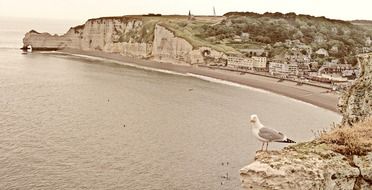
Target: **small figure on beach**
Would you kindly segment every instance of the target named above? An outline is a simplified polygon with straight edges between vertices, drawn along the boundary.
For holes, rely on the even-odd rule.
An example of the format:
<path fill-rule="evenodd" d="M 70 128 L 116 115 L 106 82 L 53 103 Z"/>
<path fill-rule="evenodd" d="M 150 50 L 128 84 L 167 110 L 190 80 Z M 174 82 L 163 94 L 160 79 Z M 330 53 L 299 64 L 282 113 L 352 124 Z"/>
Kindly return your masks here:
<path fill-rule="evenodd" d="M 266 142 L 266 147 L 265 151 L 267 151 L 269 141 L 270 142 L 289 143 L 296 143 L 296 142 L 286 137 L 287 136 L 280 132 L 279 132 L 274 129 L 269 128 L 264 126 L 260 121 L 257 115 L 251 115 L 250 120 L 250 121 L 252 125 L 252 132 L 257 139 L 262 142 L 261 152 L 263 149 Z"/>
<path fill-rule="evenodd" d="M 230 179 L 228 172 L 225 173 L 227 174 L 220 177 L 227 180 L 231 180 Z"/>

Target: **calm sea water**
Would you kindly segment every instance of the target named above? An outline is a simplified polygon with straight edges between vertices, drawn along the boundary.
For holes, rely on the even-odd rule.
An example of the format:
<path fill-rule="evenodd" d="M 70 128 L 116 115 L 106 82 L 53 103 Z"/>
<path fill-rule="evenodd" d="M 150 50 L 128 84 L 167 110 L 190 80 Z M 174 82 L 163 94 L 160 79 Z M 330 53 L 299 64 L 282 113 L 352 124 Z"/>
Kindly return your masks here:
<path fill-rule="evenodd" d="M 240 189 L 239 169 L 251 162 L 261 145 L 252 135 L 249 123 L 249 115 L 255 113 L 259 115 L 263 123 L 282 131 L 299 142 L 313 138 L 312 130 L 326 128 L 333 122 L 340 121 L 340 116 L 329 111 L 277 95 L 260 91 L 206 81 L 191 77 L 163 73 L 118 65 L 107 61 L 87 59 L 64 55 L 39 53 L 23 54 L 18 50 L 23 34 L 38 25 L 61 34 L 69 27 L 61 28 L 58 22 L 16 20 L 10 23 L 8 19 L 1 21 L 0 36 L 0 189 L 169 189 Z M 283 146 L 278 144 L 269 146 L 274 150 Z M 227 173 L 231 179 L 227 180 L 223 178 Z"/>

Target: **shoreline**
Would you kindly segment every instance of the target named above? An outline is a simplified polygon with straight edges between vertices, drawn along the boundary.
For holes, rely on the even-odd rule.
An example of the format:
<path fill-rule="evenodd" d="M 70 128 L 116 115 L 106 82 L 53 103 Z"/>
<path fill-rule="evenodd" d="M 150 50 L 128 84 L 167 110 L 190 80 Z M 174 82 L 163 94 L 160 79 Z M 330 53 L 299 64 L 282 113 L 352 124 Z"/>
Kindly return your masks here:
<path fill-rule="evenodd" d="M 249 73 L 242 75 L 237 72 L 198 66 L 175 64 L 142 59 L 138 58 L 126 57 L 119 54 L 102 52 L 103 51 L 87 51 L 76 49 L 64 49 L 56 51 L 63 53 L 81 55 L 107 59 L 127 63 L 130 65 L 155 69 L 174 72 L 182 74 L 190 74 L 208 77 L 227 81 L 263 90 L 288 97 L 297 100 L 317 106 L 333 112 L 339 113 L 337 107 L 338 97 L 336 94 L 326 93 L 326 89 L 305 84 L 301 86 L 296 85 L 296 82 L 290 81 L 277 82 L 278 79 L 269 77 L 251 74 Z"/>

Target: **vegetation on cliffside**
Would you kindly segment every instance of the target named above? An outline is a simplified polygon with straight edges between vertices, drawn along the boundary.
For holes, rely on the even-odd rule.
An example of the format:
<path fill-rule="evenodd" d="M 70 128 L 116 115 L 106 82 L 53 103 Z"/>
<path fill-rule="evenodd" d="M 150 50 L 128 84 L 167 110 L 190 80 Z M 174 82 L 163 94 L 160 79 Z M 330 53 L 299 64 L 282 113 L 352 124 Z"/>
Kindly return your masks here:
<path fill-rule="evenodd" d="M 327 133 L 323 133 L 320 138 L 321 141 L 327 144 L 331 147 L 333 151 L 340 153 L 344 155 L 364 155 L 369 152 L 372 152 L 372 118 L 369 118 L 364 121 L 354 124 L 353 127 L 347 126 L 343 126 L 333 130 Z"/>
<path fill-rule="evenodd" d="M 284 14 L 280 13 L 269 13 L 261 14 L 246 12 L 248 13 L 241 13 L 234 12 L 225 14 L 226 18 L 218 24 L 204 28 L 201 36 L 214 41 L 226 42 L 226 45 L 234 46 L 240 44 L 265 47 L 286 48 L 285 44 L 286 40 L 297 40 L 302 43 L 308 45 L 315 51 L 321 48 L 329 50 L 330 58 L 345 58 L 351 61 L 351 56 L 355 56 L 360 48 L 364 47 L 367 38 L 372 36 L 372 31 L 366 29 L 366 23 L 362 26 L 353 24 L 351 22 L 328 19 L 324 17 L 315 17 L 307 15 L 297 15 L 293 13 Z M 235 36 L 240 36 L 245 33 L 250 35 L 248 42 L 237 42 L 233 40 Z M 271 57 L 281 52 L 275 51 L 271 51 Z"/>

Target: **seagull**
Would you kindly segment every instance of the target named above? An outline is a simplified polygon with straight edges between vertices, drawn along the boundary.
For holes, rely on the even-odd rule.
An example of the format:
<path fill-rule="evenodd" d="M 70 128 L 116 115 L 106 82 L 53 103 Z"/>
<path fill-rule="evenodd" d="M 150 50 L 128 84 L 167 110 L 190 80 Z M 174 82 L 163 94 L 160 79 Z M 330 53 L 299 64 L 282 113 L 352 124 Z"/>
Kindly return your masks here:
<path fill-rule="evenodd" d="M 290 143 L 296 143 L 296 142 L 288 138 L 282 133 L 270 128 L 266 127 L 262 124 L 258 118 L 258 116 L 254 114 L 255 115 L 251 115 L 250 120 L 250 121 L 252 125 L 252 132 L 257 139 L 258 137 L 258 140 L 262 141 L 263 145 L 262 143 L 261 151 L 263 151 L 264 145 L 266 142 L 266 152 L 267 150 L 269 141 L 270 142 Z"/>

